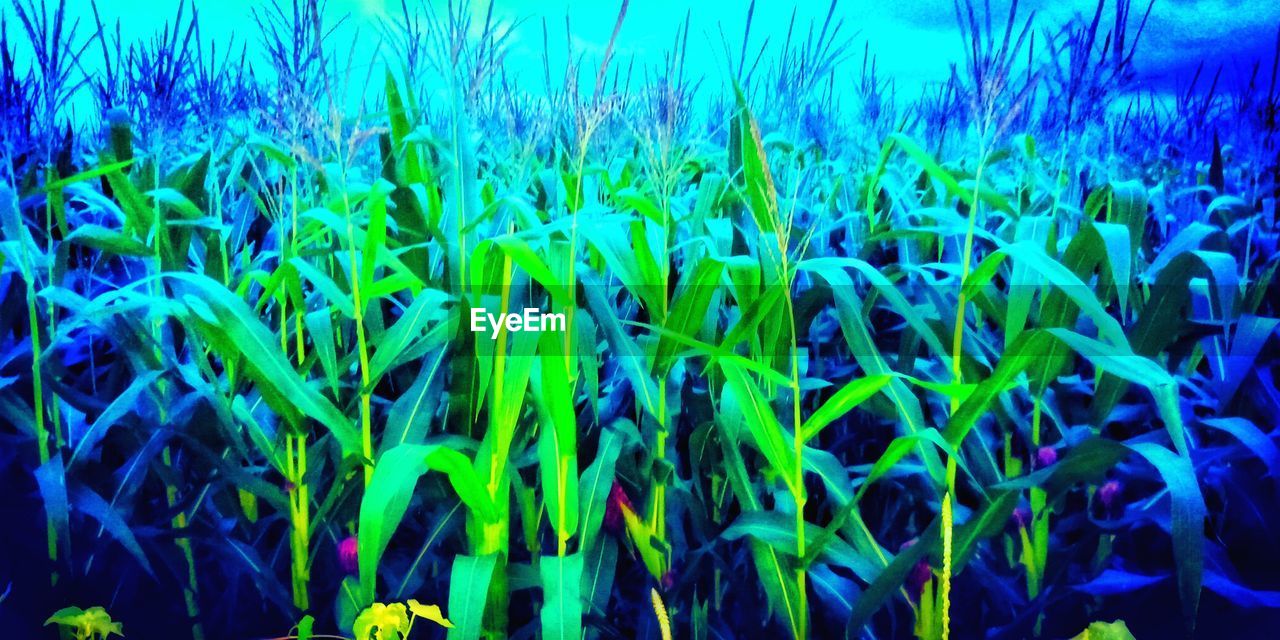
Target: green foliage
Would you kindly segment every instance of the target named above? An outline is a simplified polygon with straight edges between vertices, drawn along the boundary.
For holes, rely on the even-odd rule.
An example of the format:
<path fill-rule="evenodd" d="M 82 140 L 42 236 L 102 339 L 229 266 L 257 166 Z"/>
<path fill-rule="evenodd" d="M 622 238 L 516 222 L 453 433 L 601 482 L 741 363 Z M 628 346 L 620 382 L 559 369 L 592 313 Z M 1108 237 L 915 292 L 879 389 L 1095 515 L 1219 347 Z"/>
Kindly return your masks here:
<path fill-rule="evenodd" d="M 98 575 L 111 548 L 143 579 L 180 593 L 195 638 L 215 615 L 200 608 L 225 593 L 299 622 L 298 638 L 335 626 L 363 640 L 406 640 L 418 618 L 448 629 L 448 638 L 724 637 L 745 631 L 789 637 L 967 637 L 974 627 L 1013 637 L 1067 636 L 1117 603 L 1109 597 L 1171 579 L 1182 616 L 1159 629 L 1201 630 L 1205 588 L 1242 607 L 1273 607 L 1276 588 L 1231 565 L 1248 516 L 1265 532 L 1280 524 L 1252 494 L 1280 474 L 1280 456 L 1267 423 L 1277 338 L 1275 224 L 1246 205 L 1275 201 L 1259 187 L 1234 184 L 1225 152 L 1216 144 L 1207 185 L 1190 187 L 1143 158 L 1092 158 L 1083 139 L 982 134 L 977 155 L 905 125 L 840 149 L 795 133 L 739 86 L 710 139 L 655 136 L 629 121 L 635 144 L 619 144 L 611 97 L 577 105 L 551 145 L 504 146 L 465 77 L 424 93 L 407 69 L 381 78 L 382 112 L 336 115 L 331 127 L 291 139 L 267 127 L 175 159 L 114 124 L 102 154 L 66 178 L 50 167 L 0 187 L 0 276 L 7 292 L 0 362 L 0 415 L 13 424 L 44 513 L 50 580 Z M 564 316 L 563 331 L 470 330 L 472 309 L 501 314 L 536 309 Z M 67 608 L 48 620 L 79 640 L 121 633 L 104 610 Z M 1168 546 L 1167 572 L 1138 576 L 1128 555 Z M 1091 624 L 1078 638 L 1130 638 L 1119 622 Z M 447 594 L 448 619 L 437 605 L 391 602 L 409 594 Z"/>
<path fill-rule="evenodd" d="M 45 621 L 44 625 L 57 625 L 62 637 L 77 640 L 106 640 L 110 636 L 114 635 L 123 637 L 122 624 L 113 620 L 103 607 L 96 606 L 86 609 L 72 606 L 61 609 L 56 612 Z"/>
<path fill-rule="evenodd" d="M 410 627 L 410 622 L 405 604 L 399 603 L 394 603 L 387 605 L 380 603 L 374 603 L 356 617 L 353 627 L 353 635 L 359 640 L 403 640 L 408 634 Z"/>

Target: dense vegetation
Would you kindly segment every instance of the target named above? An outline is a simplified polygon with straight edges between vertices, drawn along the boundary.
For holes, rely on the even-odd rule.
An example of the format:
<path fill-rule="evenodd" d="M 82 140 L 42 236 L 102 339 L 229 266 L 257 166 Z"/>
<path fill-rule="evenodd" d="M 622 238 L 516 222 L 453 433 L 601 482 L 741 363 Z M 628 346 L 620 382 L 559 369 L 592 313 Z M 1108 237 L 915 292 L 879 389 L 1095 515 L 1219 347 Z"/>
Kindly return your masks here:
<path fill-rule="evenodd" d="M 514 28 L 468 7 L 405 5 L 384 30 L 376 64 L 357 63 L 330 31 L 337 21 L 317 0 L 274 0 L 254 13 L 262 55 L 203 40 L 192 5 L 151 41 L 122 42 L 118 26 L 66 15 L 61 3 L 16 0 L 1 40 L 0 293 L 1 624 L 11 637 L 53 637 L 45 617 L 70 637 L 379 637 L 643 637 L 1072 637 L 1093 625 L 1092 637 L 1237 637 L 1268 632 L 1280 619 L 1280 456 L 1274 438 L 1277 419 L 1277 61 L 1258 61 L 1247 85 L 1231 89 L 1197 75 L 1173 98 L 1143 92 L 1132 64 L 1150 7 L 1098 0 L 1097 12 L 1061 25 L 955 7 L 968 55 L 947 83 L 905 100 L 837 18 L 724 44 L 724 78 L 690 78 L 686 21 L 660 69 L 637 70 L 612 55 L 627 3 L 602 56 L 571 51 L 560 82 L 545 64 L 545 92 L 515 81 L 504 58 Z M 471 333 L 475 308 L 562 312 L 568 331 Z M 34 54 L 17 65 L 15 38 Z"/>

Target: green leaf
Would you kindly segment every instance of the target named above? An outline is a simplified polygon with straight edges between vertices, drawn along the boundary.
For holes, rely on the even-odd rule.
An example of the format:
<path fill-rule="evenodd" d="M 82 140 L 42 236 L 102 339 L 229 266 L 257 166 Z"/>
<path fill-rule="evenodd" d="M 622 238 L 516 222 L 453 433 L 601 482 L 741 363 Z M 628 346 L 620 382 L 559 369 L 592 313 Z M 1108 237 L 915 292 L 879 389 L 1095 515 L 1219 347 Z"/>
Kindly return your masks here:
<path fill-rule="evenodd" d="M 624 446 L 629 442 L 638 441 L 639 435 L 632 423 L 621 421 L 604 426 L 599 435 L 596 457 L 582 474 L 578 491 L 581 513 L 580 518 L 579 548 L 586 549 L 592 548 L 601 527 L 606 504 L 615 476 L 615 464 Z"/>
<path fill-rule="evenodd" d="M 919 535 L 917 543 L 907 547 L 895 556 L 855 601 L 846 628 L 845 637 L 858 637 L 863 627 L 869 622 L 872 615 L 899 589 L 917 563 L 927 558 L 932 550 L 929 541 L 938 541 L 940 519 L 936 519 L 929 527 Z"/>
<path fill-rule="evenodd" d="M 1139 180 L 1121 182 L 1113 182 L 1105 187 L 1109 192 L 1109 207 L 1107 221 L 1125 226 L 1129 231 L 1128 239 L 1130 243 L 1130 258 L 1136 257 L 1141 246 L 1148 214 L 1148 193 L 1145 185 Z"/>
<path fill-rule="evenodd" d="M 1238 417 L 1229 417 L 1225 418 L 1213 418 L 1201 420 L 1203 424 L 1230 434 L 1244 444 L 1246 449 L 1260 459 L 1267 468 L 1268 474 L 1274 482 L 1280 485 L 1280 448 L 1273 442 L 1271 438 L 1256 425 L 1248 420 Z"/>
<path fill-rule="evenodd" d="M 842 269 L 821 269 L 816 271 L 831 287 L 836 314 L 845 340 L 854 359 L 869 375 L 888 375 L 894 373 L 881 353 L 862 312 L 864 304 L 854 292 L 852 278 Z M 903 381 L 896 378 L 889 379 L 882 392 L 892 401 L 901 422 L 903 432 L 907 434 L 917 433 L 926 427 L 922 409 L 919 401 Z M 921 445 L 918 450 L 935 485 L 941 485 L 943 478 L 943 465 L 935 450 Z"/>
<path fill-rule="evenodd" d="M 204 212 L 184 194 L 176 189 L 168 188 L 161 188 L 145 192 L 145 195 L 153 198 L 158 202 L 169 206 L 188 220 L 196 220 L 204 217 Z"/>
<path fill-rule="evenodd" d="M 378 603 L 374 603 L 359 614 L 353 622 L 353 634 L 357 640 L 402 640 L 409 631 L 410 624 L 405 605 L 400 603 L 393 603 L 389 605 Z"/>
<path fill-rule="evenodd" d="M 591 614 L 604 615 L 614 586 L 618 555 L 618 540 L 611 536 L 598 537 L 592 547 L 586 547 L 582 581 L 581 592 Z M 590 628 L 588 632 L 590 638 Z"/>
<path fill-rule="evenodd" d="M 887 138 L 886 147 L 891 143 L 900 148 L 919 165 L 932 178 L 942 183 L 949 195 L 956 197 L 969 206 L 974 205 L 974 189 L 963 187 L 951 173 L 944 168 L 929 154 L 905 133 L 893 133 Z M 1012 209 L 1005 198 L 996 192 L 988 189 L 978 188 L 978 199 L 1000 211 L 1011 213 Z"/>
<path fill-rule="evenodd" d="M 726 380 L 723 397 L 724 411 L 739 412 L 748 428 L 754 443 L 766 459 L 773 470 L 779 474 L 792 492 L 803 489 L 794 486 L 795 470 L 795 461 L 784 436 L 786 431 L 779 422 L 768 399 L 753 380 L 737 364 L 723 360 L 720 364 Z"/>
<path fill-rule="evenodd" d="M 78 607 L 71 606 L 59 610 L 44 622 L 44 626 L 55 624 L 85 639 L 105 640 L 109 635 L 117 635 L 123 637 L 122 624 L 113 620 L 103 607 L 97 606 L 82 610 Z"/>
<path fill-rule="evenodd" d="M 410 612 L 415 616 L 420 617 L 435 623 L 446 628 L 454 628 L 453 623 L 443 616 L 441 609 L 438 605 L 424 605 L 415 599 L 411 599 L 407 602 Z"/>
<path fill-rule="evenodd" d="M 394 401 L 388 412 L 386 426 L 379 443 L 380 453 L 400 444 L 422 444 L 440 402 L 446 370 L 444 363 L 447 353 L 446 349 L 441 348 L 421 362 L 421 368 L 413 384 Z"/>
<path fill-rule="evenodd" d="M 121 171 L 134 163 L 136 159 L 130 159 L 97 166 L 67 177 L 49 183 L 43 188 L 47 192 L 60 190 L 75 183 L 93 179 L 115 172 Z"/>
<path fill-rule="evenodd" d="M 655 203 L 633 187 L 627 187 L 617 191 L 612 195 L 623 204 L 639 212 L 644 216 L 659 225 L 663 225 L 666 217 L 663 212 Z"/>
<path fill-rule="evenodd" d="M 651 275 L 647 276 L 636 255 L 635 243 L 647 243 L 647 236 L 632 239 L 628 233 L 629 220 L 615 216 L 596 217 L 586 224 L 580 224 L 579 230 L 591 246 L 601 257 L 612 273 L 655 318 L 659 316 L 663 308 L 666 294 L 663 284 Z M 593 287 L 587 284 L 582 267 L 579 267 L 579 279 L 585 286 L 584 291 L 590 294 Z M 600 277 L 592 270 L 588 272 L 594 277 Z M 604 322 L 597 314 L 597 322 Z"/>
<path fill-rule="evenodd" d="M 824 402 L 803 424 L 801 431 L 802 442 L 807 442 L 817 435 L 821 430 L 879 391 L 889 382 L 892 376 L 884 375 L 866 377 L 849 382 Z"/>
<path fill-rule="evenodd" d="M 998 484 L 994 488 L 1000 490 L 1022 490 L 1033 487 L 1044 489 L 1047 501 L 1051 501 L 1075 485 L 1083 483 L 1098 484 L 1105 478 L 1106 473 L 1130 453 L 1125 445 L 1100 437 L 1091 437 L 1069 448 L 1065 457 L 1054 464 L 1022 476 Z"/>
<path fill-rule="evenodd" d="M 291 170 L 297 167 L 298 163 L 291 154 L 291 153 L 275 143 L 270 139 L 258 136 L 255 136 L 248 141 L 248 146 L 261 152 L 269 158 L 276 161 L 286 170 Z"/>
<path fill-rule="evenodd" d="M 540 559 L 539 566 L 544 598 L 540 613 L 543 638 L 558 640 L 580 640 L 582 633 L 582 608 L 581 589 L 584 559 L 580 553 L 566 556 L 545 556 Z"/>
<path fill-rule="evenodd" d="M 580 281 L 593 316 L 604 333 L 610 349 L 610 353 L 631 383 L 639 405 L 651 415 L 657 415 L 657 387 L 649 372 L 650 368 L 645 356 L 636 343 L 624 330 L 615 310 L 605 298 L 601 290 L 603 286 L 590 271 L 580 271 Z"/>
<path fill-rule="evenodd" d="M 1194 633 L 1199 605 L 1204 567 L 1204 528 L 1207 512 L 1194 469 L 1189 457 L 1177 455 L 1156 443 L 1144 442 L 1130 445 L 1131 449 L 1142 456 L 1157 469 L 1169 490 L 1171 510 L 1171 532 L 1179 595 L 1182 605 L 1184 624 L 1189 634 Z"/>
<path fill-rule="evenodd" d="M 314 624 L 314 617 L 309 614 L 302 617 L 297 626 L 296 636 L 296 640 L 312 640 L 314 634 L 313 630 Z"/>
<path fill-rule="evenodd" d="M 91 517 L 99 523 L 139 564 L 149 574 L 154 575 L 150 562 L 140 546 L 133 532 L 118 511 L 95 492 L 85 487 L 76 487 L 70 493 L 70 503 L 75 510 Z"/>
<path fill-rule="evenodd" d="M 761 138 L 760 128 L 751 113 L 745 97 L 740 89 L 735 85 L 738 109 L 735 120 L 736 133 L 741 146 L 737 151 L 740 155 L 742 174 L 742 191 L 750 213 L 761 231 L 773 232 L 777 226 L 778 208 L 777 195 L 773 178 Z"/>
<path fill-rule="evenodd" d="M 940 566 L 942 549 L 940 531 L 941 517 L 935 519 L 917 538 L 917 543 L 904 549 L 887 565 L 854 603 L 854 608 L 846 628 L 846 635 L 855 635 L 893 594 L 900 589 L 910 571 L 919 561 L 929 559 L 932 566 Z M 1019 491 L 999 491 L 963 524 L 955 528 L 953 536 L 953 573 L 958 573 L 974 554 L 980 541 L 1002 533 L 1021 496 Z"/>
<path fill-rule="evenodd" d="M 1070 269 L 1046 254 L 1042 248 L 1030 242 L 1021 242 L 1001 247 L 997 252 L 1009 256 L 1032 271 L 1049 285 L 1053 286 L 1076 305 L 1094 324 L 1098 329 L 1100 337 L 1115 345 L 1128 345 L 1122 326 L 1106 310 L 1092 290 Z"/>
<path fill-rule="evenodd" d="M 36 468 L 34 474 L 48 520 L 49 525 L 56 531 L 59 555 L 65 557 L 70 554 L 70 505 L 68 495 L 66 474 L 61 455 L 54 455 Z"/>
<path fill-rule="evenodd" d="M 1247 376 L 1257 370 L 1255 364 L 1265 345 L 1276 333 L 1277 328 L 1280 327 L 1280 319 L 1244 315 L 1240 318 L 1232 337 L 1226 364 L 1215 381 L 1215 389 L 1220 410 L 1229 405 Z"/>
<path fill-rule="evenodd" d="M 327 307 L 307 313 L 304 317 L 305 326 L 313 345 L 333 397 L 338 397 L 339 376 L 338 361 L 334 339 L 334 334 L 330 309 Z"/>
<path fill-rule="evenodd" d="M 491 554 L 483 556 L 471 556 L 461 555 L 455 556 L 450 574 L 449 591 L 449 609 L 455 626 L 449 629 L 447 636 L 450 640 L 478 640 L 483 626 L 483 616 L 490 585 L 495 569 L 497 556 Z"/>
<path fill-rule="evenodd" d="M 249 306 L 219 283 L 203 275 L 183 273 L 168 273 L 164 276 L 173 280 L 183 295 L 178 299 L 185 307 L 187 320 L 193 323 L 204 337 L 225 357 L 233 353 L 243 356 L 244 371 L 257 385 L 267 403 L 291 424 L 300 427 L 303 414 L 325 426 L 340 444 L 344 453 L 350 455 L 360 451 L 360 435 L 351 421 L 294 370 L 280 350 L 278 338 L 265 326 Z"/>
<path fill-rule="evenodd" d="M 579 486 L 577 452 L 577 421 L 574 402 L 575 388 L 568 370 L 572 359 L 560 353 L 562 345 L 557 334 L 549 332 L 542 334 L 543 353 L 539 358 L 540 375 L 532 379 L 533 396 L 538 409 L 541 431 L 537 445 L 544 499 L 548 516 L 561 549 L 577 530 L 579 510 Z"/>
<path fill-rule="evenodd" d="M 1046 331 L 1101 369 L 1128 381 L 1153 388 L 1175 384 L 1174 378 L 1164 369 L 1149 358 L 1136 354 L 1129 350 L 1127 343 L 1122 346 L 1108 344 L 1065 329 L 1053 328 Z"/>
<path fill-rule="evenodd" d="M 835 289 L 845 287 L 852 289 L 853 283 L 844 269 L 851 268 L 864 278 L 889 304 L 926 343 L 937 357 L 949 356 L 949 350 L 943 345 L 934 329 L 927 320 L 928 312 L 912 305 L 895 284 L 886 277 L 880 269 L 863 260 L 852 258 L 842 258 L 830 257 L 804 260 L 797 265 L 797 269 L 811 272 L 819 275 Z M 837 306 L 842 305 L 842 299 L 853 295 L 849 292 L 833 292 Z"/>
<path fill-rule="evenodd" d="M 80 244 L 109 254 L 140 257 L 153 255 L 152 249 L 148 246 L 134 237 L 115 230 L 92 224 L 78 224 L 75 229 L 66 237 L 64 241 Z"/>
<path fill-rule="evenodd" d="M 354 305 L 352 295 L 342 289 L 330 276 L 302 258 L 295 257 L 290 260 L 290 264 L 297 270 L 298 274 L 306 278 L 324 298 L 325 302 L 336 307 L 346 318 L 354 318 Z"/>
<path fill-rule="evenodd" d="M 1160 259 L 1173 252 L 1182 251 L 1174 258 L 1170 258 L 1158 269 L 1155 263 L 1148 269 L 1147 277 L 1155 276 L 1151 297 L 1144 306 L 1128 337 L 1133 352 L 1142 356 L 1155 357 L 1178 337 L 1187 323 L 1192 279 L 1203 273 L 1208 273 L 1216 285 L 1219 317 L 1232 307 L 1236 277 L 1234 260 L 1230 255 L 1210 252 L 1175 249 L 1172 242 L 1160 253 Z M 1107 373 L 1099 382 L 1095 395 L 1093 409 L 1093 420 L 1096 425 L 1103 425 L 1133 380 Z"/>
<path fill-rule="evenodd" d="M 1056 350 L 1066 345 L 1101 367 L 1111 367 L 1116 371 L 1148 386 L 1174 445 L 1185 448 L 1185 437 L 1177 401 L 1177 388 L 1169 375 L 1148 359 L 1113 345 L 1109 345 L 1063 329 L 1025 331 L 1013 344 L 1008 346 L 992 374 L 978 385 L 951 417 L 943 434 L 949 443 L 957 448 L 977 420 L 987 413 L 987 408 L 1029 368 L 1042 366 L 1046 357 L 1056 357 Z"/>
<path fill-rule="evenodd" d="M 1100 621 L 1091 623 L 1086 629 L 1072 638 L 1072 640 L 1136 640 L 1123 620 L 1117 620 L 1113 622 L 1104 622 Z"/>
<path fill-rule="evenodd" d="M 727 540 L 737 540 L 747 536 L 767 544 L 779 553 L 792 559 L 796 559 L 797 546 L 795 513 L 759 510 L 743 512 L 720 536 Z M 846 542 L 838 537 L 830 537 L 816 556 L 816 561 L 848 568 L 858 576 L 875 575 L 878 568 L 871 560 L 860 555 Z M 816 539 L 821 529 L 816 525 L 805 522 L 806 539 Z"/>
<path fill-rule="evenodd" d="M 115 198 L 120 203 L 121 210 L 125 217 L 124 224 L 124 230 L 126 234 L 132 232 L 143 233 L 152 227 L 154 213 L 146 201 L 145 197 L 120 169 L 116 169 L 103 174 L 108 183 Z"/>
<path fill-rule="evenodd" d="M 360 273 L 360 283 L 365 294 L 362 298 L 362 303 L 367 306 L 374 296 L 370 295 L 380 252 L 385 254 L 387 239 L 387 199 L 395 186 L 380 178 L 373 186 L 369 193 L 366 208 L 369 218 L 368 226 L 365 234 L 363 247 L 361 251 L 362 261 Z"/>
<path fill-rule="evenodd" d="M 886 474 L 909 452 L 924 443 L 932 444 L 952 458 L 956 459 L 959 467 L 967 473 L 969 471 L 963 457 L 958 454 L 936 429 L 929 427 L 913 433 L 900 436 L 893 439 L 873 465 L 854 497 L 855 502 L 860 501 L 865 492 L 878 480 Z"/>
<path fill-rule="evenodd" d="M 704 257 L 699 259 L 676 293 L 670 311 L 664 320 L 666 329 L 677 334 L 695 337 L 703 326 L 713 297 L 718 292 L 717 285 L 724 270 L 724 262 L 710 257 Z M 656 371 L 659 376 L 665 376 L 674 362 L 678 344 L 664 333 L 660 335 L 654 358 Z"/>
<path fill-rule="evenodd" d="M 1038 279 L 1032 277 L 1027 266 L 1015 263 L 1012 267 L 1008 289 L 1008 298 L 1005 319 L 1005 344 L 1012 343 L 1025 327 L 1030 313 L 1032 298 L 1040 288 Z M 1015 231 L 1015 242 L 1032 242 L 1038 246 L 1047 247 L 1055 231 L 1053 217 L 1046 215 L 1040 216 L 1024 216 L 1018 219 Z"/>
<path fill-rule="evenodd" d="M 476 475 L 470 460 L 456 450 L 440 446 L 406 444 L 389 449 L 379 459 L 360 505 L 358 535 L 358 556 L 362 602 L 372 603 L 375 596 L 376 574 L 380 559 L 408 506 L 419 478 L 429 470 L 439 471 L 445 474 L 462 501 L 482 521 L 492 521 L 496 511 L 481 481 Z"/>
<path fill-rule="evenodd" d="M 441 322 L 436 329 L 429 330 L 423 338 L 423 331 L 432 320 L 440 320 L 440 314 L 447 297 L 441 292 L 434 290 L 425 290 L 414 298 L 413 302 L 406 308 L 396 323 L 374 341 L 375 346 L 374 353 L 369 362 L 370 387 L 376 386 L 383 375 L 402 360 L 411 347 L 419 340 L 426 339 L 430 348 L 444 343 L 447 338 L 445 324 Z"/>
<path fill-rule="evenodd" d="M 799 597 L 791 566 L 784 566 L 783 559 L 779 552 L 764 542 L 751 537 L 749 544 L 755 568 L 769 603 L 771 614 L 783 618 L 793 634 L 796 632 L 799 618 Z M 717 419 L 716 425 L 725 465 L 728 484 L 745 511 L 759 511 L 762 507 L 749 480 L 736 435 L 741 429 L 735 422 L 740 416 L 733 413 L 721 413 L 726 419 Z"/>
<path fill-rule="evenodd" d="M 481 256 L 490 245 L 499 249 L 535 281 L 542 285 L 558 305 L 571 305 L 572 301 L 568 287 L 552 271 L 545 261 L 537 255 L 525 240 L 518 236 L 506 235 L 482 242 L 477 246 L 476 254 Z M 484 277 L 473 274 L 473 282 L 484 282 Z M 479 260 L 473 262 L 473 271 L 480 268 L 481 264 Z M 507 283 L 484 283 L 488 284 L 509 284 Z"/>

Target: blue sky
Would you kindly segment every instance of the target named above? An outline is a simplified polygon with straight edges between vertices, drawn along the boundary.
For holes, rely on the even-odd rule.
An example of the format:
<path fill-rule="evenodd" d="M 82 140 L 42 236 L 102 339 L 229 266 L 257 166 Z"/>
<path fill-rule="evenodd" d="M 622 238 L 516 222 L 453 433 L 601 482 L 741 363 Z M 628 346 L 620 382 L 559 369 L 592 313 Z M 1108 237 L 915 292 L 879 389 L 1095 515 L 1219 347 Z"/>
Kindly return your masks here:
<path fill-rule="evenodd" d="M 1223 63 L 1226 76 L 1240 76 L 1254 59 L 1262 58 L 1268 67 L 1280 18 L 1280 2 L 1261 0 L 1157 0 L 1136 62 L 1144 80 L 1167 90 L 1185 80 L 1202 59 L 1211 69 Z M 906 88 L 946 77 L 948 66 L 963 55 L 951 0 L 876 3 L 871 0 L 841 0 L 837 11 L 849 33 L 857 32 L 856 45 L 859 59 L 865 42 L 878 57 L 881 71 Z M 724 67 L 720 46 L 721 30 L 736 47 L 743 30 L 746 3 L 713 3 L 672 0 L 632 0 L 617 48 L 618 61 L 636 60 L 637 66 L 656 65 L 671 42 L 677 23 L 691 13 L 691 70 L 718 78 Z M 498 0 L 494 14 L 504 21 L 525 20 L 516 34 L 511 59 L 514 68 L 540 69 L 542 50 L 541 21 L 548 21 L 555 65 L 563 63 L 564 17 L 571 15 L 573 40 L 579 51 L 601 52 L 612 28 L 619 3 L 589 0 Z M 255 48 L 258 34 L 248 17 L 255 0 L 196 0 L 205 37 L 224 41 L 233 36 Z M 123 20 L 125 38 L 148 36 L 173 17 L 179 0 L 97 0 L 105 21 Z M 400 0 L 329 0 L 331 15 L 351 14 L 342 38 L 351 38 L 358 26 L 362 51 L 372 51 L 377 25 L 388 12 L 399 11 Z M 780 41 L 792 11 L 799 7 L 800 23 L 826 12 L 826 0 L 787 2 L 760 0 L 757 4 L 752 41 L 758 44 L 766 36 Z M 1034 10 L 1041 29 L 1060 24 L 1075 14 L 1093 14 L 1094 0 L 1021 0 L 1022 15 Z M 69 11 L 82 19 L 84 31 L 92 21 L 88 0 L 67 0 Z M 1003 16 L 1008 0 L 990 0 L 996 23 Z M 488 0 L 479 0 L 470 6 L 477 15 L 487 9 Z M 1134 0 L 1134 21 L 1145 8 L 1145 0 Z M 91 69 L 97 57 L 91 50 L 87 64 Z M 0 13 L 12 13 L 6 0 Z M 1108 0 L 1108 15 L 1114 0 Z"/>

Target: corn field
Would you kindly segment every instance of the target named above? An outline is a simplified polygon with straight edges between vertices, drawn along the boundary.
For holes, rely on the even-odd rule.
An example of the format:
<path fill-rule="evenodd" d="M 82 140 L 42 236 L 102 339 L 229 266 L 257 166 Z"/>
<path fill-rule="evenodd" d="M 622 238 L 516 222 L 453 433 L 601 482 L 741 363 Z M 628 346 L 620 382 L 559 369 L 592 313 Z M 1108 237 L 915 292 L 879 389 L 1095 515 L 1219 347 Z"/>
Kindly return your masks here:
<path fill-rule="evenodd" d="M 886 77 L 837 2 L 766 37 L 746 6 L 746 33 L 714 33 L 718 75 L 698 78 L 687 67 L 700 36 L 683 13 L 657 68 L 642 70 L 624 57 L 627 0 L 608 24 L 565 23 L 569 52 L 561 69 L 544 57 L 535 82 L 512 72 L 516 39 L 560 52 L 554 24 L 500 20 L 491 4 L 392 2 L 371 63 L 335 34 L 342 17 L 320 0 L 259 2 L 233 44 L 202 35 L 199 2 L 156 3 L 175 17 L 157 34 L 131 42 L 98 11 L 78 15 L 60 0 L 13 0 L 0 34 L 0 473 L 0 635 L 15 638 L 562 638 L 1081 638 L 1266 637 L 1280 620 L 1280 451 L 1277 446 L 1280 285 L 1276 284 L 1280 38 L 1237 90 L 1204 69 L 1170 97 L 1145 93 L 1134 64 L 1153 5 L 1103 0 L 1065 24 L 1048 23 L 1018 4 L 943 6 L 965 46 L 948 79 L 909 96 Z M 573 32 L 611 33 L 604 48 L 575 48 Z"/>

